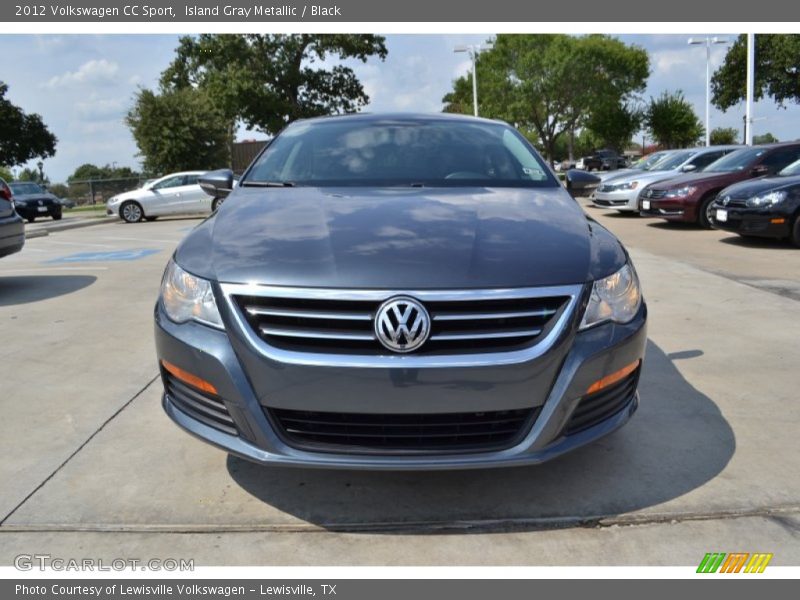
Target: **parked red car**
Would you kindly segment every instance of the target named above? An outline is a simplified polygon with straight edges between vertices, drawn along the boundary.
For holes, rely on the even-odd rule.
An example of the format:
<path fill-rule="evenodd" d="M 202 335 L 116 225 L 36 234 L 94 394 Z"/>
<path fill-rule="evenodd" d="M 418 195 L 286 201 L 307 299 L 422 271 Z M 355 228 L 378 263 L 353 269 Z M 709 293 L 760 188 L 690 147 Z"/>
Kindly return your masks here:
<path fill-rule="evenodd" d="M 712 205 L 718 193 L 729 185 L 745 180 L 770 175 L 774 175 L 790 164 L 800 159 L 800 142 L 765 145 L 745 148 L 728 154 L 697 173 L 688 174 L 653 184 L 644 189 L 639 198 L 641 216 L 662 218 L 671 221 L 694 222 L 706 228 L 711 228 L 711 219 Z"/>

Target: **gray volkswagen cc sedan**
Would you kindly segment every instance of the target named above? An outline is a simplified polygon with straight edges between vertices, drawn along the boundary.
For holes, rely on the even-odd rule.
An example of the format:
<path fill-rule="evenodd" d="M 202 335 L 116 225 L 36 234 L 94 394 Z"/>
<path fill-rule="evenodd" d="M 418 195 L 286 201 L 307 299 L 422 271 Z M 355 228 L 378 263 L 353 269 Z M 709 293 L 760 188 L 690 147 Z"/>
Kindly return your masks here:
<path fill-rule="evenodd" d="M 367 469 L 449 469 L 536 464 L 605 436 L 627 421 L 638 405 L 637 385 L 646 341 L 646 311 L 635 270 L 625 249 L 610 232 L 586 216 L 527 140 L 505 123 L 468 117 L 441 115 L 352 115 L 296 121 L 279 134 L 250 166 L 234 190 L 231 171 L 214 171 L 201 178 L 202 187 L 215 196 L 230 195 L 223 205 L 180 243 L 165 271 L 155 311 L 155 336 L 167 415 L 188 432 L 235 455 L 264 464 Z"/>

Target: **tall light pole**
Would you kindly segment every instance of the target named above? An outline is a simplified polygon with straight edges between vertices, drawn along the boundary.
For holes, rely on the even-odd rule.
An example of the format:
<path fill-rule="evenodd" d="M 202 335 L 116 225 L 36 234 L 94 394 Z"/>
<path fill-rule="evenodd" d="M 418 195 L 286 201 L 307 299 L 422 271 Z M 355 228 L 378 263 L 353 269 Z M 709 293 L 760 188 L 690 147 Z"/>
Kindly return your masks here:
<path fill-rule="evenodd" d="M 689 38 L 688 45 L 706 45 L 706 82 L 705 86 L 706 90 L 705 117 L 706 146 L 710 146 L 710 72 L 711 46 L 715 44 L 728 44 L 727 40 L 723 38 L 713 37 L 707 37 L 703 38 Z"/>
<path fill-rule="evenodd" d="M 752 131 L 753 117 L 754 78 L 755 76 L 755 39 L 753 33 L 747 33 L 747 65 L 746 88 L 745 142 L 748 146 L 753 144 L 753 135 Z"/>
<path fill-rule="evenodd" d="M 454 48 L 454 52 L 459 53 L 468 52 L 472 60 L 472 79 L 474 116 L 478 116 L 477 76 L 477 57 L 481 51 L 491 49 L 494 43 L 488 42 L 483 44 L 459 45 Z"/>

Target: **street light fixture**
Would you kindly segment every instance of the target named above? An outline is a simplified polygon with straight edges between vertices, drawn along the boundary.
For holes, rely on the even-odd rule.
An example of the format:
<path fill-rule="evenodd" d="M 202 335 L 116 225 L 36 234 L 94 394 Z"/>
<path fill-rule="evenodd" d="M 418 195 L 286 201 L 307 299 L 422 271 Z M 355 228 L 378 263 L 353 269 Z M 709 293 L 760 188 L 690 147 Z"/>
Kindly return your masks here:
<path fill-rule="evenodd" d="M 480 52 L 484 50 L 492 49 L 494 44 L 491 41 L 483 44 L 461 45 L 455 46 L 454 51 L 456 53 L 469 53 L 473 65 L 472 72 L 473 102 L 474 116 L 478 116 L 477 80 L 477 58 Z"/>
<path fill-rule="evenodd" d="M 688 45 L 706 45 L 706 95 L 705 120 L 706 146 L 710 146 L 710 58 L 711 46 L 716 44 L 723 45 L 729 43 L 727 39 L 716 37 L 707 37 L 703 38 L 689 38 Z"/>

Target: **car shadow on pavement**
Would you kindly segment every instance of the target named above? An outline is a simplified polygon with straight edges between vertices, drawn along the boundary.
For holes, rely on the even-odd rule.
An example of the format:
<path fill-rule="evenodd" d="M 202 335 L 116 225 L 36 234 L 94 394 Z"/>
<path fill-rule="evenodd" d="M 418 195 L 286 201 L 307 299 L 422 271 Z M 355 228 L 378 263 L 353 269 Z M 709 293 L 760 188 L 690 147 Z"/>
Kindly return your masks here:
<path fill-rule="evenodd" d="M 745 237 L 737 235 L 733 235 L 728 237 L 722 238 L 719 241 L 726 244 L 747 248 L 754 248 L 772 250 L 797 250 L 797 247 L 793 246 L 788 240 L 775 238 L 749 237 Z"/>
<path fill-rule="evenodd" d="M 227 465 L 230 475 L 244 490 L 273 507 L 311 523 L 332 530 L 383 530 L 434 531 L 437 525 L 446 530 L 472 522 L 485 525 L 473 531 L 486 531 L 492 528 L 539 529 L 573 525 L 652 507 L 687 494 L 717 476 L 733 456 L 736 446 L 734 433 L 715 403 L 687 382 L 664 352 L 650 340 L 640 385 L 641 407 L 626 426 L 600 441 L 542 465 L 501 469 L 433 472 L 378 472 L 266 468 L 229 455 Z M 693 359 L 698 351 L 691 350 L 682 358 Z"/>
<path fill-rule="evenodd" d="M 84 275 L 37 275 L 33 276 L 0 276 L 0 306 L 14 306 L 48 299 L 72 293 L 91 285 L 98 279 L 94 276 Z"/>

